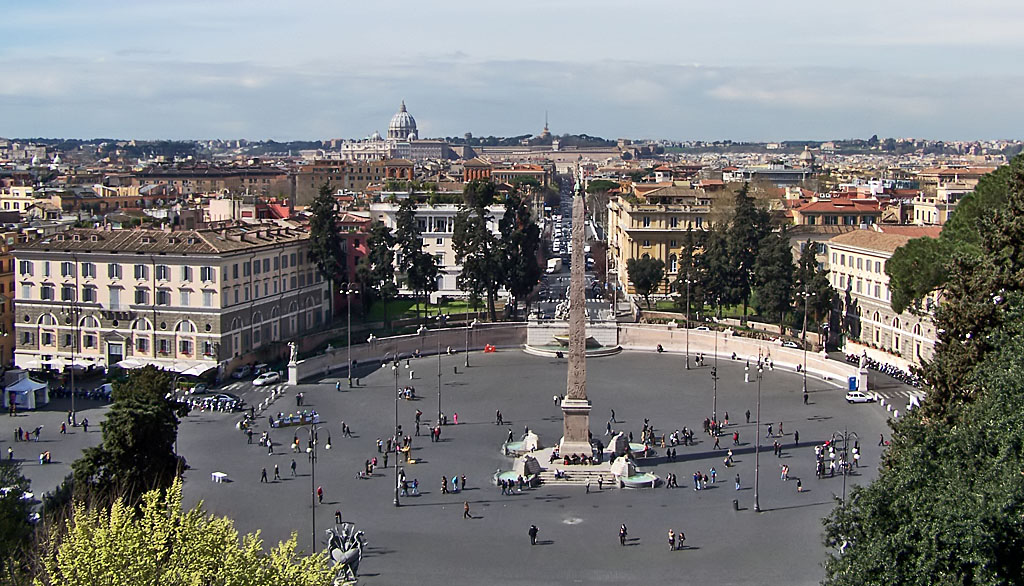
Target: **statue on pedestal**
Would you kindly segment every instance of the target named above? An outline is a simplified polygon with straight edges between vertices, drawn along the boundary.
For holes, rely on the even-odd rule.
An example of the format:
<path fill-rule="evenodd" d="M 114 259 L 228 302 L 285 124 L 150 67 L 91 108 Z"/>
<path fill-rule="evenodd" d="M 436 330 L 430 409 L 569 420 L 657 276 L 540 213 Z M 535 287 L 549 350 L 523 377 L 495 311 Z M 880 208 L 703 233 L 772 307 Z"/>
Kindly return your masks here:
<path fill-rule="evenodd" d="M 288 342 L 288 345 L 290 350 L 289 365 L 297 364 L 298 358 L 298 349 L 297 345 L 294 341 Z"/>

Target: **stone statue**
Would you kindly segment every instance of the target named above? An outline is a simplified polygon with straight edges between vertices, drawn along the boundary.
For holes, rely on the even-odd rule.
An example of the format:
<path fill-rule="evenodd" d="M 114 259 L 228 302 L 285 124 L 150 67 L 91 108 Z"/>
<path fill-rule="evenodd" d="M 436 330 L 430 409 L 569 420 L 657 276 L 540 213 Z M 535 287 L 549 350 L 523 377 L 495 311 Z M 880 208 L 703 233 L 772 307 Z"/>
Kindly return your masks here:
<path fill-rule="evenodd" d="M 862 371 L 866 370 L 868 358 L 866 354 L 866 351 L 862 351 L 859 361 L 859 369 Z"/>
<path fill-rule="evenodd" d="M 298 356 L 298 350 L 297 345 L 294 341 L 288 343 L 290 353 L 289 364 L 297 364 Z"/>
<path fill-rule="evenodd" d="M 328 541 L 327 547 L 329 556 L 337 570 L 336 583 L 345 580 L 355 580 L 358 576 L 358 569 L 363 553 L 363 548 L 367 544 L 363 531 L 355 531 L 355 525 L 351 523 L 342 523 L 341 529 L 334 527 L 326 530 Z"/>

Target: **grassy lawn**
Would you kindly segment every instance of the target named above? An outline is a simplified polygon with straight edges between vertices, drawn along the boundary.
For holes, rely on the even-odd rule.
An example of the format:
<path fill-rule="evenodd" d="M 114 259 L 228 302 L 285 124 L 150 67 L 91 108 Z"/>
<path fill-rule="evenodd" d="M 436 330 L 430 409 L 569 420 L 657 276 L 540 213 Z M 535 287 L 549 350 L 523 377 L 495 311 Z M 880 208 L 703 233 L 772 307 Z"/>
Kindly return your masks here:
<path fill-rule="evenodd" d="M 421 302 L 417 302 L 410 299 L 391 300 L 386 304 L 378 302 L 372 305 L 367 316 L 367 321 L 384 321 L 386 307 L 387 311 L 388 321 L 405 317 L 415 317 L 418 311 L 422 313 L 424 306 Z M 440 310 L 443 314 L 471 312 L 475 309 L 466 300 L 451 300 L 442 304 Z M 426 307 L 427 315 L 436 315 L 438 311 L 438 305 L 429 303 Z M 485 304 L 479 303 L 476 310 L 485 311 Z M 499 310 L 503 305 L 499 302 L 496 306 Z"/>
<path fill-rule="evenodd" d="M 654 305 L 654 310 L 658 311 L 675 312 L 682 314 L 685 313 L 682 307 L 675 305 L 673 301 L 669 300 L 659 300 Z M 733 306 L 722 306 L 722 317 L 729 318 L 739 318 L 743 313 L 742 305 L 737 305 Z M 701 314 L 704 315 L 713 315 L 713 309 L 709 306 L 705 306 Z M 753 307 L 748 307 L 747 316 L 752 316 L 757 314 Z M 641 308 L 646 310 L 646 305 L 641 302 Z M 697 314 L 695 309 L 693 315 Z"/>

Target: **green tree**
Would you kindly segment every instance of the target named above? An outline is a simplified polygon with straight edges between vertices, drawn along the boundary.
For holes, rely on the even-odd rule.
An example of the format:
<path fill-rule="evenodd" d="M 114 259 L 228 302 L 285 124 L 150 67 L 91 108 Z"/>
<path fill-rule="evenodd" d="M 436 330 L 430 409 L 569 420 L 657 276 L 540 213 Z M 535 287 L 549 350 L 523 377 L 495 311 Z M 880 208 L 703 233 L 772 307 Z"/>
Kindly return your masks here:
<path fill-rule="evenodd" d="M 397 297 L 398 291 L 395 284 L 394 251 L 395 240 L 391 232 L 383 222 L 373 221 L 366 239 L 368 254 L 360 259 L 356 272 L 356 279 L 360 283 L 363 297 L 368 303 L 379 302 L 383 303 L 385 308 L 384 320 L 386 328 L 388 323 L 387 308 L 389 301 Z"/>
<path fill-rule="evenodd" d="M 311 215 L 310 220 L 310 233 L 309 254 L 320 272 L 331 284 L 330 290 L 334 291 L 334 285 L 348 280 L 349 276 L 346 270 L 346 258 L 337 224 L 337 202 L 333 194 L 329 183 L 324 183 L 320 188 L 309 209 Z"/>
<path fill-rule="evenodd" d="M 753 278 L 754 265 L 758 256 L 760 243 L 771 232 L 770 219 L 768 212 L 757 207 L 754 200 L 749 194 L 749 184 L 745 184 L 735 195 L 733 214 L 726 234 L 731 270 L 730 286 L 726 287 L 721 298 L 729 303 L 743 303 L 743 321 L 747 312 Z"/>
<path fill-rule="evenodd" d="M 707 234 L 702 252 L 694 257 L 695 279 L 703 296 L 700 300 L 700 305 L 709 304 L 720 316 L 722 300 L 729 300 L 729 292 L 736 289 L 736 276 L 728 245 L 727 226 L 720 224 L 713 226 Z"/>
<path fill-rule="evenodd" d="M 495 299 L 500 288 L 506 283 L 505 262 L 503 247 L 489 228 L 490 217 L 487 207 L 493 203 L 495 198 L 495 186 L 489 181 L 474 180 L 467 184 L 463 192 L 464 201 L 455 217 L 452 243 L 457 262 L 462 264 L 462 270 L 457 282 L 460 289 L 485 298 L 491 321 L 496 320 Z"/>
<path fill-rule="evenodd" d="M 665 275 L 665 266 L 663 260 L 647 257 L 631 258 L 627 260 L 627 274 L 637 293 L 643 297 L 648 308 L 651 308 L 650 296 L 664 279 Z"/>
<path fill-rule="evenodd" d="M 85 449 L 83 456 L 72 464 L 76 491 L 83 491 L 100 502 L 107 503 L 123 497 L 132 503 L 146 491 L 169 487 L 179 473 L 183 464 L 175 454 L 174 445 L 182 407 L 166 397 L 172 388 L 172 376 L 167 372 L 149 366 L 131 371 L 126 382 L 114 382 L 113 403 L 102 426 L 102 445 Z"/>
<path fill-rule="evenodd" d="M 153 490 L 141 495 L 140 508 L 121 498 L 108 508 L 89 508 L 81 503 L 75 505 L 72 517 L 61 527 L 54 530 L 45 546 L 41 573 L 36 583 L 41 585 L 88 586 L 99 584 L 147 584 L 171 586 L 190 586 L 198 584 L 216 584 L 228 586 L 274 586 L 285 584 L 300 586 L 322 586 L 331 583 L 335 573 L 329 566 L 328 557 L 320 555 L 302 556 L 296 551 L 296 535 L 265 552 L 258 533 L 244 535 L 241 539 L 231 520 L 206 514 L 200 506 L 184 510 L 180 480 L 175 482 L 164 491 Z"/>
<path fill-rule="evenodd" d="M 29 481 L 23 476 L 18 461 L 0 461 L 0 525 L 0 560 L 3 564 L 3 572 L 7 576 L 0 581 L 14 584 L 24 569 L 25 552 L 29 549 L 33 528 L 30 521 L 31 503 L 22 497 L 29 491 Z"/>
<path fill-rule="evenodd" d="M 405 274 L 408 288 L 414 292 L 414 297 L 422 295 L 424 302 L 423 316 L 427 313 L 426 306 L 429 300 L 428 294 L 436 289 L 436 282 L 438 270 L 434 257 L 423 250 L 422 234 L 415 216 L 416 201 L 411 196 L 401 201 L 396 217 L 396 228 L 394 236 L 398 249 L 398 269 Z"/>
<path fill-rule="evenodd" d="M 512 298 L 511 308 L 513 316 L 517 310 L 520 300 L 524 301 L 527 314 L 529 313 L 529 296 L 540 280 L 541 272 L 537 257 L 540 240 L 540 229 L 532 219 L 530 207 L 518 189 L 514 189 L 505 199 L 505 210 L 499 225 L 502 240 L 505 281 Z"/>
<path fill-rule="evenodd" d="M 787 233 L 783 230 L 780 232 L 772 233 L 765 237 L 759 246 L 759 250 L 754 267 L 753 280 L 756 292 L 756 308 L 762 316 L 778 316 L 778 323 L 780 327 L 780 334 L 784 333 L 785 314 L 793 307 L 793 288 L 794 268 L 791 250 Z"/>
<path fill-rule="evenodd" d="M 803 292 L 810 293 L 806 303 L 811 325 L 822 323 L 822 317 L 827 318 L 834 303 L 836 294 L 828 278 L 828 270 L 819 264 L 816 256 L 818 248 L 818 244 L 809 240 L 805 244 L 798 260 L 795 276 L 794 291 L 797 303 L 796 307 L 801 327 L 804 308 Z"/>

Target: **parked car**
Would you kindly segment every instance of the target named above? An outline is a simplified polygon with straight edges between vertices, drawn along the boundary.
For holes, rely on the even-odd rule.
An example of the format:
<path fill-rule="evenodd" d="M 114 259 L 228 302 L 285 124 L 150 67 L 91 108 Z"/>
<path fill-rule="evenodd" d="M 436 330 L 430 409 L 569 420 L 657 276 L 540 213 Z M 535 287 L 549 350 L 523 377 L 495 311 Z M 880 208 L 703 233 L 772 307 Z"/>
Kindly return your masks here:
<path fill-rule="evenodd" d="M 253 375 L 259 375 L 270 370 L 270 366 L 265 363 L 259 363 L 254 366 Z"/>
<path fill-rule="evenodd" d="M 782 346 L 787 348 L 800 349 L 800 345 L 798 343 L 791 341 L 787 340 L 782 342 Z"/>
<path fill-rule="evenodd" d="M 259 375 L 254 379 L 253 384 L 255 386 L 262 386 L 277 383 L 281 381 L 281 373 L 274 371 L 269 371 Z"/>
<path fill-rule="evenodd" d="M 695 327 L 695 331 L 710 331 L 710 328 L 706 326 L 700 326 L 696 328 Z"/>
<path fill-rule="evenodd" d="M 848 403 L 861 403 L 874 402 L 875 400 L 874 396 L 866 394 L 860 391 L 854 391 L 846 392 L 846 399 Z"/>
<path fill-rule="evenodd" d="M 234 371 L 231 376 L 236 379 L 242 379 L 248 377 L 252 372 L 252 367 L 248 365 L 243 365 Z"/>

